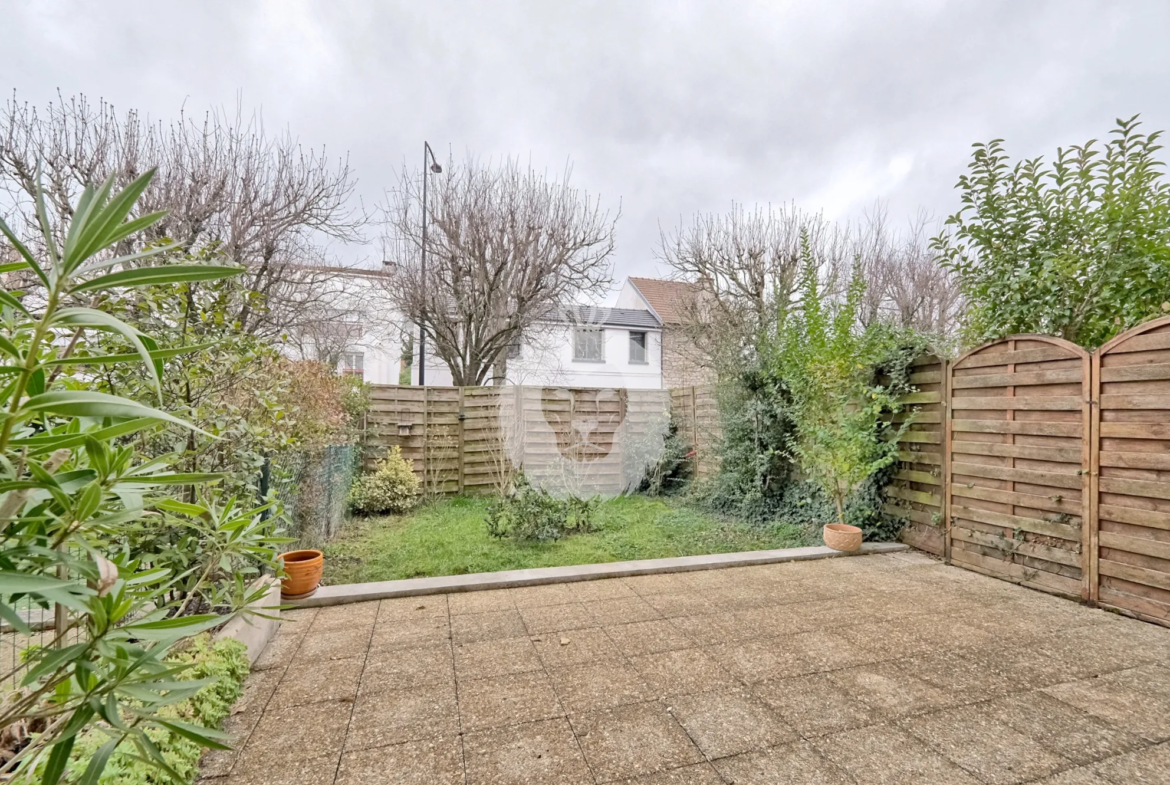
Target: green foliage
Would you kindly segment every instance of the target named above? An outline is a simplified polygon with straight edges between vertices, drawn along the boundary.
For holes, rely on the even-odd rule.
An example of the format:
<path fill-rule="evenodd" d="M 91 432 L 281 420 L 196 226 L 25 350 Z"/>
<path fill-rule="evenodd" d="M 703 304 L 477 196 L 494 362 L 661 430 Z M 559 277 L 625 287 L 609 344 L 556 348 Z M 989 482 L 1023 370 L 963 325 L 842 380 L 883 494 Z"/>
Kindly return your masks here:
<path fill-rule="evenodd" d="M 167 359 L 162 380 L 162 407 L 197 426 L 199 430 L 171 427 L 152 433 L 142 446 L 146 455 L 175 455 L 184 471 L 224 473 L 229 493 L 254 493 L 264 460 L 355 439 L 351 423 L 360 422 L 369 398 L 363 384 L 338 376 L 334 370 L 316 362 L 295 362 L 281 356 L 268 339 L 243 330 L 243 315 L 264 309 L 263 297 L 235 278 L 216 281 L 160 283 L 128 292 L 113 292 L 105 298 L 105 309 L 165 346 L 200 348 Z M 98 389 L 142 401 L 150 400 L 155 393 L 138 369 L 122 365 L 96 365 Z M 165 260 L 205 264 L 220 258 L 212 249 L 205 249 L 194 257 L 167 252 Z M 91 351 L 105 355 L 110 347 L 98 344 Z"/>
<path fill-rule="evenodd" d="M 555 498 L 545 490 L 532 485 L 521 470 L 515 475 L 513 492 L 497 499 L 489 506 L 485 517 L 488 533 L 495 538 L 509 537 L 520 541 L 550 542 L 575 534 L 592 532 L 595 527 L 594 516 L 599 500 L 595 498 L 587 500 L 571 495 L 564 499 Z"/>
<path fill-rule="evenodd" d="M 166 715 L 167 708 L 190 698 L 206 685 L 200 679 L 178 683 L 170 655 L 177 642 L 219 624 L 264 593 L 247 590 L 234 573 L 274 566 L 272 533 L 252 526 L 253 512 L 231 513 L 232 505 L 182 504 L 166 497 L 169 490 L 219 479 L 215 474 L 172 471 L 165 457 L 143 455 L 141 449 L 165 425 L 208 436 L 159 406 L 168 362 L 206 347 L 195 345 L 161 346 L 156 338 L 101 309 L 118 290 L 222 279 L 240 270 L 212 264 L 165 263 L 173 247 L 161 245 L 118 257 L 122 241 L 160 219 L 158 214 L 129 217 L 154 172 L 147 172 L 117 194 L 112 181 L 85 189 L 63 232 L 50 225 L 39 193 L 43 255 L 39 258 L 0 220 L 0 229 L 20 259 L 2 267 L 7 272 L 26 272 L 35 282 L 35 292 L 0 290 L 0 481 L 0 616 L 22 634 L 31 633 L 15 609 L 17 603 L 60 609 L 57 645 L 23 652 L 29 670 L 0 709 L 0 727 L 17 752 L 0 763 L 0 777 L 19 783 L 58 783 L 65 772 L 80 733 L 103 723 L 113 734 L 92 757 L 79 781 L 93 785 L 118 744 L 129 744 L 144 762 L 176 777 L 148 733 L 168 730 L 203 746 L 221 746 L 221 733 Z M 182 574 L 171 557 L 142 552 L 151 528 L 188 527 L 199 547 Z M 141 400 L 95 389 L 91 367 L 131 366 L 145 387 Z M 192 612 L 205 603 L 223 607 L 228 616 Z"/>
<path fill-rule="evenodd" d="M 399 446 L 393 446 L 386 457 L 379 462 L 375 471 L 357 478 L 350 489 L 350 507 L 355 512 L 364 514 L 405 513 L 417 503 L 420 492 L 420 483 L 413 470 L 413 462 L 403 458 Z"/>
<path fill-rule="evenodd" d="M 180 682 L 210 680 L 191 697 L 161 710 L 165 717 L 210 728 L 219 728 L 243 692 L 243 682 L 249 671 L 246 646 L 231 638 L 213 644 L 208 634 L 195 637 L 185 649 L 169 659 L 172 664 L 186 668 L 179 677 Z M 132 747 L 123 745 L 112 754 L 99 781 L 100 785 L 174 785 L 174 781 L 136 755 Z M 193 783 L 198 773 L 198 763 L 204 748 L 192 740 L 168 728 L 159 727 L 147 730 L 147 736 L 162 753 L 169 767 L 181 777 L 180 783 Z M 92 728 L 79 738 L 67 772 L 74 777 L 80 777 L 98 750 L 111 739 L 112 728 Z"/>
<path fill-rule="evenodd" d="M 690 479 L 692 465 L 688 456 L 692 451 L 692 446 L 684 433 L 680 431 L 678 419 L 672 412 L 669 419 L 667 433 L 662 445 L 661 454 L 657 461 L 647 469 L 636 491 L 653 496 L 680 494 L 686 489 Z"/>
<path fill-rule="evenodd" d="M 493 498 L 457 498 L 435 501 L 404 517 L 367 518 L 346 529 L 340 538 L 324 545 L 326 578 L 330 584 L 375 581 L 682 556 L 804 546 L 815 543 L 811 533 L 789 524 L 748 524 L 736 518 L 718 516 L 695 507 L 678 498 L 651 498 L 635 494 L 602 501 L 595 510 L 595 530 L 547 543 L 492 537 L 483 522 Z"/>
<path fill-rule="evenodd" d="M 838 522 L 845 523 L 845 503 L 860 483 L 895 460 L 897 447 L 892 428 L 883 425 L 883 416 L 901 411 L 898 395 L 909 390 L 876 383 L 875 369 L 897 339 L 893 332 L 880 324 L 858 328 L 857 310 L 866 286 L 859 270 L 855 270 L 844 299 L 833 300 L 822 293 L 818 264 L 808 251 L 807 238 L 802 238 L 803 253 L 799 303 L 781 319 L 772 356 L 788 397 L 787 414 L 794 426 L 788 442 L 790 453 L 807 477 L 818 485 L 833 502 Z"/>
<path fill-rule="evenodd" d="M 783 391 L 772 369 L 758 362 L 719 386 L 718 398 L 721 432 L 718 444 L 718 471 L 715 476 L 692 489 L 695 500 L 712 511 L 758 524 L 782 518 L 788 520 L 784 497 L 787 486 L 792 480 L 793 468 L 786 451 L 792 425 L 786 414 Z"/>
<path fill-rule="evenodd" d="M 948 266 L 958 274 L 968 305 L 963 329 L 973 344 L 1017 333 L 1055 334 L 1091 350 L 1118 333 L 1170 309 L 1170 182 L 1165 181 L 1162 162 L 1158 158 L 1160 133 L 1140 134 L 1137 118 L 1119 121 L 1103 148 L 1094 141 L 1058 151 L 1055 160 L 1047 164 L 1041 157 L 1011 163 L 1000 139 L 976 145 L 968 173 L 959 179 L 963 207 L 946 221 L 952 232 L 938 236 L 934 244 Z"/>

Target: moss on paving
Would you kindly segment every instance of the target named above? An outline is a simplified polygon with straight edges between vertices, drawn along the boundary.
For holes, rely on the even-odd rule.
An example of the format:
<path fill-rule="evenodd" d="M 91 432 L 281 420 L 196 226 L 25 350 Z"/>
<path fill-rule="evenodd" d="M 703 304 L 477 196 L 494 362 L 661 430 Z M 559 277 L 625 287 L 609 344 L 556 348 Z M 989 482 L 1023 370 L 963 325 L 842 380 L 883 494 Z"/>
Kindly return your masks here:
<path fill-rule="evenodd" d="M 597 532 L 570 536 L 554 543 L 525 543 L 489 537 L 484 520 L 488 499 L 458 498 L 429 503 L 410 515 L 355 519 L 341 538 L 325 547 L 325 579 L 328 584 L 350 583 L 495 571 L 793 547 L 812 544 L 814 538 L 803 528 L 783 523 L 749 524 L 726 520 L 673 501 L 631 495 L 603 502 L 597 510 Z"/>

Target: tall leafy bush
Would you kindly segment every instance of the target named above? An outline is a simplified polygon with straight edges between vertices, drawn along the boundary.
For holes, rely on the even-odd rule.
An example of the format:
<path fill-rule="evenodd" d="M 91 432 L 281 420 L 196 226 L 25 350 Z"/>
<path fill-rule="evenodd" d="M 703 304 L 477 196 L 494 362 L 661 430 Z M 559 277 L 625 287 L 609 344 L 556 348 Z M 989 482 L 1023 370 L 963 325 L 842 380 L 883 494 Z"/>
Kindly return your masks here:
<path fill-rule="evenodd" d="M 856 270 L 843 298 L 829 298 L 822 289 L 821 270 L 806 241 L 802 242 L 802 267 L 798 302 L 781 316 L 771 355 L 786 398 L 786 413 L 793 426 L 787 442 L 790 454 L 808 478 L 818 485 L 833 503 L 838 523 L 845 523 L 846 501 L 863 481 L 895 461 L 897 445 L 883 416 L 900 411 L 898 385 L 877 384 L 875 369 L 897 343 L 893 331 L 877 322 L 864 328 L 858 326 L 857 310 L 865 289 L 864 280 Z"/>
<path fill-rule="evenodd" d="M 1012 163 L 1001 139 L 976 145 L 968 171 L 958 182 L 963 207 L 946 221 L 950 229 L 933 242 L 945 263 L 958 274 L 967 303 L 963 326 L 968 342 L 977 343 L 1017 333 L 1052 333 L 1092 349 L 1122 331 L 1170 309 L 1170 185 L 1159 157 L 1161 133 L 1141 134 L 1137 117 L 1120 121 L 1103 147 L 1095 141 L 1058 150 L 1052 162 L 1037 157 Z"/>
<path fill-rule="evenodd" d="M 209 436 L 160 406 L 167 361 L 206 348 L 199 345 L 166 346 L 103 308 L 111 295 L 128 289 L 222 279 L 239 273 L 239 268 L 205 263 L 161 263 L 175 249 L 166 243 L 123 254 L 124 240 L 159 221 L 161 213 L 132 216 L 136 202 L 154 174 L 151 170 L 115 194 L 112 179 L 83 191 L 67 227 L 53 227 L 38 193 L 41 237 L 36 255 L 0 220 L 0 230 L 15 254 L 0 272 L 27 276 L 35 284 L 28 292 L 0 286 L 0 617 L 24 635 L 31 632 L 16 607 L 28 603 L 57 612 L 54 644 L 25 651 L 18 689 L 0 705 L 0 736 L 17 741 L 0 766 L 0 779 L 51 784 L 61 781 L 80 733 L 97 725 L 110 731 L 76 780 L 93 785 L 118 747 L 130 744 L 141 759 L 178 778 L 150 733 L 171 732 L 203 746 L 223 746 L 218 733 L 163 711 L 200 691 L 206 681 L 179 681 L 168 655 L 177 642 L 214 626 L 265 592 L 245 586 L 247 570 L 274 569 L 276 537 L 256 521 L 258 512 L 232 503 L 177 501 L 167 491 L 217 480 L 220 475 L 170 470 L 166 457 L 145 457 L 139 447 L 165 425 Z M 150 384 L 147 402 L 97 389 L 93 368 L 127 365 Z M 197 549 L 179 564 L 147 546 L 152 531 L 187 523 Z M 94 336 L 115 337 L 116 351 Z M 0 675 L 2 682 L 20 676 L 19 669 Z"/>

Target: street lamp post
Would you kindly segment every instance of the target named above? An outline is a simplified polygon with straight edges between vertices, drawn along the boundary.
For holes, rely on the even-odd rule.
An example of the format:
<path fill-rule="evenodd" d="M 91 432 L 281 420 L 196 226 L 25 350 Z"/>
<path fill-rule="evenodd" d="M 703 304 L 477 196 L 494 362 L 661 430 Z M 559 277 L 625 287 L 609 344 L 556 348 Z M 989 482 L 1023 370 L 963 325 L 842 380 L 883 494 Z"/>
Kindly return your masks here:
<path fill-rule="evenodd" d="M 428 219 L 427 196 L 428 173 L 427 160 L 432 161 L 428 171 L 438 174 L 442 172 L 442 167 L 438 164 L 428 142 L 424 141 L 424 160 L 422 202 L 421 261 L 422 289 L 419 346 L 418 354 L 419 358 L 419 386 L 425 386 L 425 341 L 426 299 L 426 281 L 427 227 Z"/>

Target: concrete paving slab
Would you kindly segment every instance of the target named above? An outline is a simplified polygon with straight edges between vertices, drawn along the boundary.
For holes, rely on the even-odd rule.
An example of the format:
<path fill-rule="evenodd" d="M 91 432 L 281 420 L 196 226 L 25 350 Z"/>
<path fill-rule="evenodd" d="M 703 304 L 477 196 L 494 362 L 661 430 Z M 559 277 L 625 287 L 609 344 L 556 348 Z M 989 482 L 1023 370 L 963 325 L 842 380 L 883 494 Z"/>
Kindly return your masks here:
<path fill-rule="evenodd" d="M 464 741 L 466 763 L 467 785 L 544 785 L 551 782 L 560 785 L 587 785 L 595 781 L 568 722 L 564 718 L 531 723 L 490 731 L 466 734 Z"/>
<path fill-rule="evenodd" d="M 632 658 L 631 662 L 644 679 L 651 693 L 660 697 L 675 696 L 739 686 L 740 682 L 709 653 L 700 649 L 692 648 L 658 653 Z"/>
<path fill-rule="evenodd" d="M 571 717 L 572 726 L 587 760 L 598 781 L 603 782 L 639 776 L 703 761 L 703 755 L 663 704 L 651 702 Z"/>
<path fill-rule="evenodd" d="M 1016 785 L 1054 774 L 1070 767 L 1072 762 L 1050 751 L 1029 736 L 1016 730 L 985 710 L 984 704 L 944 710 L 936 713 L 909 717 L 899 722 L 899 726 L 926 744 L 941 755 L 990 785 Z"/>
<path fill-rule="evenodd" d="M 854 781 L 840 768 L 830 762 L 809 745 L 805 743 L 796 743 L 765 750 L 756 751 L 715 761 L 713 765 L 723 777 L 725 782 L 741 785 L 853 785 Z"/>
<path fill-rule="evenodd" d="M 650 700 L 654 695 L 645 680 L 635 668 L 623 661 L 617 662 L 610 661 L 580 664 L 548 670 L 553 686 L 564 708 L 572 714 L 584 714 Z"/>
<path fill-rule="evenodd" d="M 559 700 L 549 676 L 544 671 L 533 671 L 523 673 L 463 682 L 460 686 L 458 700 L 463 732 L 482 730 L 565 716 L 566 712 Z"/>
<path fill-rule="evenodd" d="M 599 627 L 577 629 L 531 636 L 531 640 L 541 661 L 547 669 L 590 663 L 623 659 L 622 655 L 608 635 Z"/>
<path fill-rule="evenodd" d="M 452 735 L 446 737 L 416 741 L 395 745 L 348 752 L 342 755 L 337 773 L 336 785 L 462 785 L 464 781 L 462 746 L 459 737 Z M 286 782 L 300 784 L 300 780 L 293 779 Z"/>
<path fill-rule="evenodd" d="M 804 737 L 809 738 L 866 726 L 878 722 L 882 716 L 869 708 L 854 695 L 842 689 L 825 674 L 812 675 L 763 682 L 752 686 L 752 692 L 772 708 Z"/>
<path fill-rule="evenodd" d="M 676 697 L 666 701 L 668 708 L 694 742 L 709 759 L 716 759 L 796 741 L 799 737 L 797 732 L 761 701 L 742 689 L 706 692 Z"/>
<path fill-rule="evenodd" d="M 389 690 L 359 697 L 353 707 L 352 719 L 345 744 L 346 752 L 373 747 L 381 747 L 453 734 L 459 732 L 459 713 L 454 684 L 434 684 L 402 690 Z"/>

